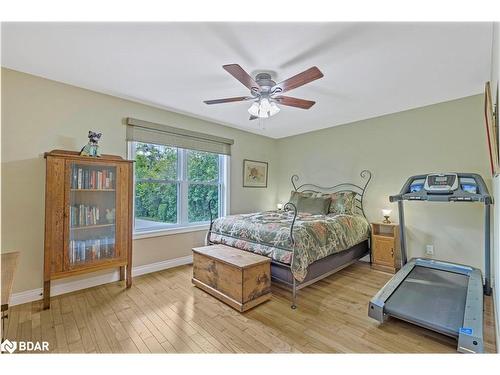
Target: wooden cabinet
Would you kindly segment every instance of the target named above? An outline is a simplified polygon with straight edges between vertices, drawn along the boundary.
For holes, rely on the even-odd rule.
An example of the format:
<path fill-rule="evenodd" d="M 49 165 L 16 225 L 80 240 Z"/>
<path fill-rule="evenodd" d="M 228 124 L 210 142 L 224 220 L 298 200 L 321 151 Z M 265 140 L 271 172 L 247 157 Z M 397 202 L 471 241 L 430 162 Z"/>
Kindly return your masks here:
<path fill-rule="evenodd" d="M 118 156 L 103 155 L 99 158 L 80 156 L 78 152 L 55 150 L 45 154 L 46 162 L 45 232 L 44 261 L 44 308 L 50 308 L 50 284 L 51 280 L 82 274 L 108 268 L 120 267 L 120 280 L 126 280 L 127 287 L 131 286 L 132 217 L 133 177 L 133 163 Z"/>
<path fill-rule="evenodd" d="M 401 260 L 400 253 L 400 245 L 399 228 L 398 224 L 392 223 L 389 224 L 385 223 L 371 223 L 372 233 L 371 249 L 372 255 L 372 267 L 384 271 L 395 273 L 400 267 Z"/>

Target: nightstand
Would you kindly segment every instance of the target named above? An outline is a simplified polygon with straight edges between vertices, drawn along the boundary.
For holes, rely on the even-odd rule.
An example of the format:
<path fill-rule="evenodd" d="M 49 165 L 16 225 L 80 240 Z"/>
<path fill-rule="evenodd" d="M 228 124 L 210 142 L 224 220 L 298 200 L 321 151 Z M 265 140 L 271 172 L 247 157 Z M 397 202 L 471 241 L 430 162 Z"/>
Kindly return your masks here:
<path fill-rule="evenodd" d="M 372 231 L 371 238 L 371 250 L 372 268 L 383 271 L 394 273 L 401 267 L 400 241 L 399 232 L 399 225 L 396 223 L 383 223 L 379 222 L 377 223 L 372 223 L 371 226 Z"/>

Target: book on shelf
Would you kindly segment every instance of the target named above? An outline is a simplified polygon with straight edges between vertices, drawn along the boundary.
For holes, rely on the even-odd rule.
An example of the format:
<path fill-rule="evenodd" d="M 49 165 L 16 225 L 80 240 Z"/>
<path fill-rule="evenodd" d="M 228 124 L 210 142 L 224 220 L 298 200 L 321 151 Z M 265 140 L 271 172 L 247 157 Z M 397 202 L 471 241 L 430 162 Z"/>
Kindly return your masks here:
<path fill-rule="evenodd" d="M 115 176 L 114 172 L 108 168 L 83 167 L 73 166 L 72 172 L 71 185 L 72 189 L 96 189 L 100 190 L 113 189 Z"/>
<path fill-rule="evenodd" d="M 79 263 L 95 261 L 115 257 L 114 250 L 115 241 L 114 237 L 101 237 L 97 238 L 84 240 L 71 240 L 69 246 L 69 259 L 70 263 Z"/>
<path fill-rule="evenodd" d="M 112 223 L 102 221 L 101 210 L 98 206 L 90 206 L 82 204 L 70 206 L 70 227 L 78 227 L 95 225 L 104 224 L 114 224 Z"/>

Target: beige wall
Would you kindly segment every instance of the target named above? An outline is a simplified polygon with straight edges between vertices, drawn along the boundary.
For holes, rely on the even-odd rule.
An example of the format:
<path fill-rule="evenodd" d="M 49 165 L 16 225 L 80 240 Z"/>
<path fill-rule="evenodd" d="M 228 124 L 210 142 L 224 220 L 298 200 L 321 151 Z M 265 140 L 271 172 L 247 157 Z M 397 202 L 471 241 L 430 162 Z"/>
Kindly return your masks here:
<path fill-rule="evenodd" d="M 496 21 L 493 25 L 492 48 L 491 74 L 491 87 L 493 99 L 494 104 L 498 95 L 499 87 L 500 62 L 500 23 Z"/>
<path fill-rule="evenodd" d="M 366 212 L 369 220 L 381 220 L 381 208 L 390 207 L 393 211 L 393 219 L 397 220 L 397 205 L 389 203 L 388 196 L 397 193 L 410 175 L 440 171 L 465 171 L 480 173 L 490 186 L 491 182 L 488 166 L 485 133 L 482 110 L 482 94 L 462 99 L 348 124 L 279 140 L 278 144 L 279 162 L 279 200 L 285 202 L 289 195 L 291 186 L 289 180 L 290 175 L 296 173 L 305 181 L 329 186 L 344 181 L 360 182 L 359 172 L 364 168 L 373 171 L 373 179 L 366 194 Z M 481 205 L 471 204 L 434 204 L 410 202 L 405 205 L 409 252 L 410 256 L 424 256 L 425 244 L 433 244 L 435 248 L 435 257 L 444 260 L 457 261 L 479 267 L 483 264 L 483 209 Z"/>
<path fill-rule="evenodd" d="M 79 150 L 87 141 L 86 134 L 89 129 L 102 131 L 101 152 L 126 156 L 125 127 L 122 122 L 125 117 L 133 117 L 234 139 L 231 160 L 231 212 L 235 213 L 269 209 L 275 206 L 277 186 L 275 156 L 275 140 L 205 121 L 148 106 L 2 68 L 2 251 L 21 250 L 20 265 L 13 292 L 18 292 L 38 288 L 42 286 L 45 169 L 43 153 L 52 149 Z M 188 255 L 192 246 L 202 244 L 204 232 L 191 233 L 144 239 L 134 241 L 134 265 L 141 265 Z M 269 161 L 269 184 L 267 189 L 242 188 L 242 162 L 244 158 Z"/>
<path fill-rule="evenodd" d="M 102 148 L 106 153 L 126 155 L 125 130 L 122 120 L 126 117 L 134 117 L 235 139 L 231 161 L 231 213 L 248 212 L 273 208 L 277 201 L 286 202 L 290 189 L 289 175 L 296 173 L 305 181 L 328 185 L 343 181 L 360 182 L 359 171 L 367 167 L 375 174 L 366 196 L 367 215 L 370 220 L 380 220 L 380 208 L 392 207 L 393 217 L 397 217 L 396 206 L 388 203 L 388 195 L 398 192 L 406 178 L 412 174 L 436 171 L 468 171 L 481 173 L 490 185 L 482 110 L 482 95 L 475 96 L 278 140 L 271 139 L 129 101 L 9 70 L 2 68 L 2 251 L 20 250 L 22 254 L 19 272 L 14 288 L 15 292 L 39 288 L 42 284 L 45 168 L 42 153 L 55 148 L 78 149 L 86 142 L 87 129 L 103 131 Z M 406 210 L 410 256 L 423 255 L 425 244 L 434 244 L 437 258 L 482 266 L 482 208 L 478 205 L 409 203 Z M 141 265 L 189 255 L 191 247 L 202 243 L 205 232 L 194 232 L 134 241 L 134 265 Z M 241 166 L 243 157 L 269 161 L 269 189 L 242 189 L 241 184 Z"/>

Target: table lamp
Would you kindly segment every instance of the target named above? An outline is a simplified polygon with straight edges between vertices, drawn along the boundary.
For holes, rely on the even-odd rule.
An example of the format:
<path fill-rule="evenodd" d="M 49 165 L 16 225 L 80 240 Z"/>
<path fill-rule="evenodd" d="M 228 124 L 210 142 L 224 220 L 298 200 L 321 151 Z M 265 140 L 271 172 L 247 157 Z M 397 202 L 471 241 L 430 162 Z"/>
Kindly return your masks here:
<path fill-rule="evenodd" d="M 391 210 L 389 209 L 382 209 L 382 214 L 385 219 L 384 218 L 383 223 L 388 224 L 392 223 L 391 222 L 389 219 L 391 212 Z"/>

